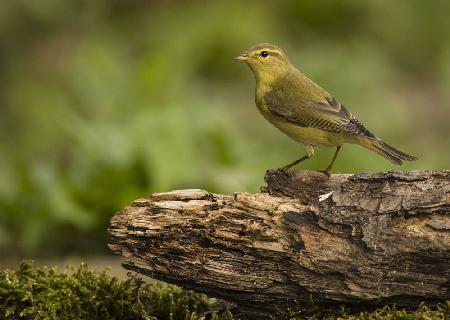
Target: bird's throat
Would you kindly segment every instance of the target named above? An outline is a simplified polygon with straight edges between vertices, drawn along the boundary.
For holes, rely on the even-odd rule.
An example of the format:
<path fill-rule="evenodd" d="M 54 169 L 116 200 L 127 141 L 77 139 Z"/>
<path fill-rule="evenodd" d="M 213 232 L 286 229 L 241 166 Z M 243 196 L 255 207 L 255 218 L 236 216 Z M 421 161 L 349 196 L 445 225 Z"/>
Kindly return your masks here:
<path fill-rule="evenodd" d="M 263 85 L 272 83 L 282 75 L 282 71 L 281 73 L 280 70 L 276 70 L 270 69 L 271 70 L 255 68 L 251 67 L 251 68 L 253 72 L 257 83 Z"/>

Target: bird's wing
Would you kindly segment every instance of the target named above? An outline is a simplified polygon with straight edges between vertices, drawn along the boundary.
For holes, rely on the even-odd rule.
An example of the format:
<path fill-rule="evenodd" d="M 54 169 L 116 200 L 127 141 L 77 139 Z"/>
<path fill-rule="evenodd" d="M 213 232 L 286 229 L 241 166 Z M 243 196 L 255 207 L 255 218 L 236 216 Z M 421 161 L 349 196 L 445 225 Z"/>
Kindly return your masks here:
<path fill-rule="evenodd" d="M 279 97 L 276 90 L 267 94 L 264 99 L 270 112 L 276 117 L 295 124 L 305 127 L 313 127 L 328 131 L 340 133 L 344 133 L 369 137 L 374 138 L 375 136 L 368 130 L 342 105 L 334 97 L 325 97 L 320 101 L 305 101 L 303 98 L 296 102 L 295 95 L 287 99 Z"/>

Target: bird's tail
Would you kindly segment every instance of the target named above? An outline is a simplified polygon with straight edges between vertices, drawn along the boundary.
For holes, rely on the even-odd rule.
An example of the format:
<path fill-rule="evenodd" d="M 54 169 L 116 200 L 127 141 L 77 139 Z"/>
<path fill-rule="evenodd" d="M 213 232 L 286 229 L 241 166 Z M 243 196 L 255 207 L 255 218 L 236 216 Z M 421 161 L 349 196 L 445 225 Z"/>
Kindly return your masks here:
<path fill-rule="evenodd" d="M 405 153 L 385 143 L 381 140 L 376 138 L 372 139 L 365 139 L 364 143 L 362 143 L 363 146 L 373 151 L 382 156 L 393 163 L 398 165 L 402 165 L 404 161 L 414 161 L 419 159 L 411 155 Z"/>

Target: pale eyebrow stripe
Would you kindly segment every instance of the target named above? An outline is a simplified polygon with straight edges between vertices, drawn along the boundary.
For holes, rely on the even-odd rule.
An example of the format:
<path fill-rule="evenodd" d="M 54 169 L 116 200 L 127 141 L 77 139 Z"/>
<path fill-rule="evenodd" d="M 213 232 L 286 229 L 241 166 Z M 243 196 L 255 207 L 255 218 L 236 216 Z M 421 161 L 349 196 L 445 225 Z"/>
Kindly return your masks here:
<path fill-rule="evenodd" d="M 283 55 L 281 51 L 275 49 L 269 48 L 262 48 L 260 49 L 252 50 L 251 53 L 255 53 L 258 54 L 262 52 L 262 51 L 266 51 L 270 53 L 270 54 L 274 54 L 279 56 L 282 57 Z"/>
<path fill-rule="evenodd" d="M 267 49 L 269 50 L 265 50 L 272 54 L 276 54 L 277 55 L 282 56 L 282 53 L 280 51 L 272 49 Z"/>

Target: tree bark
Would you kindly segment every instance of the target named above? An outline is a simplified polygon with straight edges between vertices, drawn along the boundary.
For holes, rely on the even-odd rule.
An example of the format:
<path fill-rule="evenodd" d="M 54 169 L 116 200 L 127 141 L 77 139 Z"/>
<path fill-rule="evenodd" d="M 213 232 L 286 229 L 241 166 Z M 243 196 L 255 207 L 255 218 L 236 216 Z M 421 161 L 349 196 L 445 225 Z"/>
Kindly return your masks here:
<path fill-rule="evenodd" d="M 174 284 L 234 303 L 238 308 L 241 318 L 258 319 L 280 308 L 291 306 L 297 301 L 302 302 L 310 301 L 330 307 L 345 304 L 373 306 L 395 303 L 399 306 L 416 306 L 421 302 L 432 304 L 450 299 L 450 171 L 428 172 L 391 172 L 353 175 L 335 174 L 328 178 L 323 173 L 307 171 L 286 173 L 276 170 L 268 170 L 265 179 L 267 184 L 260 193 L 239 192 L 232 195 L 213 194 L 203 190 L 183 190 L 152 194 L 148 199 L 139 199 L 112 218 L 109 231 L 112 251 L 125 257 L 124 267 L 160 280 Z"/>

